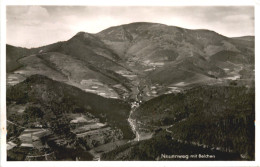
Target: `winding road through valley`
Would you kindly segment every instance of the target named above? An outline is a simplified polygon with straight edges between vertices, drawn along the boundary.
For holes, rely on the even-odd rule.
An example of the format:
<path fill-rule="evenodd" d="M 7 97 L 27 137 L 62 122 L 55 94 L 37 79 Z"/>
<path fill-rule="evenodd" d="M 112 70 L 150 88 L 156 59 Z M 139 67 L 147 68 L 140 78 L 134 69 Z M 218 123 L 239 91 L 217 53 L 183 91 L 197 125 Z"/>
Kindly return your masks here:
<path fill-rule="evenodd" d="M 133 119 L 132 114 L 133 116 L 133 114 L 136 110 L 139 107 L 142 96 L 139 86 L 136 87 L 135 97 L 135 101 L 133 102 L 131 102 L 131 109 L 128 120 L 130 126 L 133 132 L 136 136 L 133 140 L 130 141 L 140 141 L 140 133 L 138 132 L 136 119 Z"/>
<path fill-rule="evenodd" d="M 140 135 L 137 129 L 137 127 L 136 120 L 134 119 L 132 119 L 132 115 L 136 108 L 137 107 L 132 107 L 131 112 L 130 110 L 130 114 L 128 120 L 128 121 L 134 134 L 136 135 L 135 139 L 132 140 L 134 141 L 140 141 Z"/>

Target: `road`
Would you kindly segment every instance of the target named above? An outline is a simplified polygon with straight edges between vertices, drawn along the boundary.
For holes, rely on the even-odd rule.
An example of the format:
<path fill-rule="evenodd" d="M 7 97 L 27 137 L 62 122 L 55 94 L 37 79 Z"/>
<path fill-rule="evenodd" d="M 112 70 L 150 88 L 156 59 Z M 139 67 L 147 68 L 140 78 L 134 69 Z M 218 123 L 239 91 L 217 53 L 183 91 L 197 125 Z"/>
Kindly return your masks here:
<path fill-rule="evenodd" d="M 136 136 L 134 140 L 133 138 L 133 141 L 140 141 L 140 135 L 138 131 L 137 132 L 136 120 L 134 119 L 132 119 L 132 115 L 134 111 L 135 111 L 137 107 L 135 107 L 135 104 L 132 104 L 132 108 L 130 112 L 130 114 L 128 120 L 128 121 L 133 132 Z"/>
<path fill-rule="evenodd" d="M 21 128 L 27 129 L 26 128 L 11 121 L 7 120 L 6 119 L 7 122 Z"/>
<path fill-rule="evenodd" d="M 136 136 L 135 139 L 131 140 L 134 141 L 140 141 L 140 135 L 137 129 L 137 124 L 136 120 L 132 118 L 132 115 L 136 110 L 139 106 L 142 98 L 142 92 L 141 94 L 142 89 L 141 91 L 138 85 L 136 88 L 136 92 L 135 101 L 131 103 L 131 109 L 128 120 L 130 126 L 133 132 Z M 140 83 L 139 84 L 140 86 Z"/>

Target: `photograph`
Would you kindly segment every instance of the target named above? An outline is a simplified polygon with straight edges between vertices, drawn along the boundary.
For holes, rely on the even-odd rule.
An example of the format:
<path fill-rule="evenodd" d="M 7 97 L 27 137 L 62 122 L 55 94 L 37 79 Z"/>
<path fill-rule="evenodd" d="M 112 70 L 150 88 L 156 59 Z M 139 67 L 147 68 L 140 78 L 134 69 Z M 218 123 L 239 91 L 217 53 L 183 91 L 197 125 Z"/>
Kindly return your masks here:
<path fill-rule="evenodd" d="M 256 148 L 255 119 L 255 6 L 141 6 L 59 5 L 5 5 L 6 29 L 5 56 L 5 79 L 5 97 L 6 111 L 0 111 L 6 113 L 6 135 L 1 135 L 6 137 L 6 161 L 169 161 L 245 161 L 254 162 Z"/>

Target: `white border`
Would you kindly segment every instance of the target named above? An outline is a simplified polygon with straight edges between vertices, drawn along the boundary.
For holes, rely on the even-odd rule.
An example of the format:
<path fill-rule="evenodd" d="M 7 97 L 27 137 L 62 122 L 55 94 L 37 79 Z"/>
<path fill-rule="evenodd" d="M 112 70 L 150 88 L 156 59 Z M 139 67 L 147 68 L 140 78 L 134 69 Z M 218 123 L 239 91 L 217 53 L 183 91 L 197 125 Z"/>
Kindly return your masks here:
<path fill-rule="evenodd" d="M 79 5 L 100 6 L 215 6 L 226 6 L 230 5 L 235 6 L 240 6 L 242 5 L 251 6 L 255 4 L 254 0 L 220 0 L 216 1 L 208 0 L 165 0 L 162 1 L 158 0 L 94 0 L 96 1 L 90 0 L 38 0 L 5 0 L 6 4 L 9 5 Z"/>
<path fill-rule="evenodd" d="M 260 114 L 258 112 L 260 103 L 258 103 L 259 99 L 259 88 L 256 86 L 256 133 L 256 152 L 255 161 L 192 161 L 188 162 L 178 161 L 162 161 L 158 162 L 154 161 L 143 161 L 139 162 L 127 161 L 121 162 L 105 161 L 75 162 L 71 161 L 61 162 L 6 162 L 6 142 L 5 133 L 6 117 L 5 110 L 6 112 L 6 106 L 5 102 L 6 96 L 6 85 L 5 87 L 6 79 L 6 66 L 5 62 L 6 38 L 6 23 L 5 25 L 6 17 L 6 5 L 62 5 L 66 6 L 70 5 L 79 6 L 85 5 L 92 6 L 255 6 L 255 30 L 260 30 L 259 22 L 260 12 L 259 13 L 260 5 L 260 0 L 214 0 L 1 0 L 1 54 L 0 61 L 1 65 L 0 74 L 1 81 L 0 84 L 1 92 L 0 96 L 1 118 L 1 166 L 17 166 L 21 167 L 28 166 L 36 166 L 40 167 L 45 166 L 60 166 L 69 167 L 74 165 L 81 166 L 89 166 L 98 167 L 102 166 L 106 167 L 115 166 L 123 166 L 127 167 L 132 166 L 138 166 L 142 167 L 146 166 L 153 167 L 162 166 L 166 167 L 175 166 L 260 166 L 259 137 L 259 132 L 258 134 L 260 123 L 259 119 Z M 256 64 L 255 68 L 256 76 L 256 85 L 260 85 L 259 74 L 260 70 L 260 66 L 256 65 L 260 62 L 259 53 L 259 49 L 255 46 L 255 56 Z M 259 31 L 255 32 L 256 40 L 256 44 L 259 44 Z"/>
<path fill-rule="evenodd" d="M 6 20 L 6 11 L 2 1 L 1 2 L 1 43 L 1 47 L 0 66 L 0 99 L 1 123 L 1 137 L 0 135 L 1 141 L 1 156 L 0 154 L 1 162 L 1 166 L 4 159 L 5 156 L 6 158 L 6 150 L 5 152 L 6 146 L 6 131 L 5 127 L 6 123 L 6 106 L 5 102 L 6 96 L 6 62 L 6 55 L 5 57 L 6 50 L 5 44 L 6 46 L 6 26 L 5 22 L 2 21 L 5 20 Z"/>

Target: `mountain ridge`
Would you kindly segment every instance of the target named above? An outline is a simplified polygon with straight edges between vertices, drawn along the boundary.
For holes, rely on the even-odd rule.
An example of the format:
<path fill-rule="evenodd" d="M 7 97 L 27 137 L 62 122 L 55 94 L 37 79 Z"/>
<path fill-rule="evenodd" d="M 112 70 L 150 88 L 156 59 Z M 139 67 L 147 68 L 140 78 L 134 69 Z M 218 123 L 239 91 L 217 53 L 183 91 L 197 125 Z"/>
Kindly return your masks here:
<path fill-rule="evenodd" d="M 165 86 L 171 86 L 179 83 L 183 81 L 189 81 L 189 77 L 194 78 L 194 82 L 200 82 L 207 78 L 210 82 L 217 78 L 239 77 L 247 78 L 244 71 L 249 71 L 254 69 L 254 41 L 243 40 L 239 39 L 226 37 L 214 31 L 201 29 L 193 30 L 158 23 L 138 22 L 127 24 L 111 27 L 96 33 L 79 32 L 68 40 L 28 50 L 28 56 L 19 56 L 19 52 L 15 53 L 18 56 L 10 56 L 11 52 L 7 52 L 7 58 L 12 60 L 7 64 L 8 72 L 14 73 L 18 73 L 26 77 L 36 73 L 48 76 L 52 73 L 57 73 L 50 78 L 74 85 L 84 90 L 89 88 L 81 84 L 85 76 L 91 76 L 91 79 L 97 79 L 103 84 L 111 89 L 111 93 L 121 97 L 133 98 L 127 94 L 134 91 L 134 87 L 138 85 L 140 80 L 149 86 L 157 83 L 156 78 L 162 78 L 162 74 L 167 73 L 167 71 L 177 71 L 176 74 L 164 78 Z M 60 53 L 64 62 L 67 62 L 82 72 L 78 77 L 72 67 L 69 69 L 58 61 Z M 16 69 L 9 68 L 17 63 L 20 64 Z M 236 65 L 234 66 L 226 68 L 231 63 Z M 35 61 L 37 56 L 42 60 Z M 120 84 L 119 89 L 113 86 Z M 36 66 L 37 62 L 40 65 Z"/>
<path fill-rule="evenodd" d="M 112 26 L 100 31 L 96 33 L 89 33 L 85 31 L 80 31 L 74 35 L 73 36 L 73 37 L 80 34 L 85 33 L 91 34 L 93 35 L 103 32 L 101 31 L 105 31 L 109 29 L 117 27 L 130 25 L 133 24 L 155 24 L 164 25 L 166 26 L 179 28 L 188 30 L 201 31 L 199 30 L 204 31 L 208 31 L 213 32 L 220 35 L 227 37 L 227 36 L 224 35 L 219 33 L 216 31 L 211 30 L 207 29 L 195 29 L 183 28 L 178 26 L 163 24 L 164 23 L 148 22 L 131 22 L 133 23 L 128 23 L 115 26 Z M 252 35 L 242 35 L 244 36 L 228 37 L 229 38 L 242 38 L 247 37 L 252 38 L 253 36 L 253 38 L 256 36 Z M 48 45 L 43 45 L 44 46 L 33 47 L 29 48 L 31 47 L 22 47 L 20 48 L 29 49 L 33 49 L 40 48 L 46 46 Z M 61 42 L 65 42 L 66 40 L 62 41 L 60 41 L 54 42 L 50 44 L 47 44 L 50 45 Z M 10 44 L 5 44 L 8 45 L 15 47 L 19 47 L 21 46 L 17 46 Z"/>

